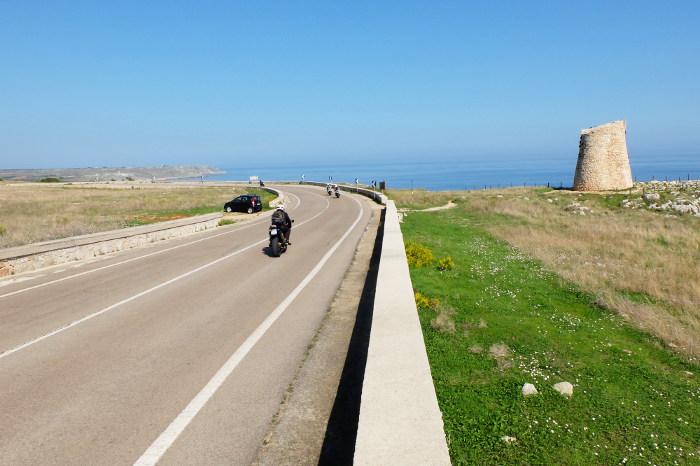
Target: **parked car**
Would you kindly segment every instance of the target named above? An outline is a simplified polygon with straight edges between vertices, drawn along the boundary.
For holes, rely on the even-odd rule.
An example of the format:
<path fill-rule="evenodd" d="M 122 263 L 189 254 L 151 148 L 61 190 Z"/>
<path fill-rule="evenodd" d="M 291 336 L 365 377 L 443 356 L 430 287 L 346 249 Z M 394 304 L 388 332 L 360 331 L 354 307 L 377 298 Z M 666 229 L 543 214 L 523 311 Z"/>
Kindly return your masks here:
<path fill-rule="evenodd" d="M 260 197 L 261 196 L 248 194 L 239 196 L 224 204 L 224 210 L 227 212 L 243 212 L 252 213 L 262 211 L 262 203 Z"/>

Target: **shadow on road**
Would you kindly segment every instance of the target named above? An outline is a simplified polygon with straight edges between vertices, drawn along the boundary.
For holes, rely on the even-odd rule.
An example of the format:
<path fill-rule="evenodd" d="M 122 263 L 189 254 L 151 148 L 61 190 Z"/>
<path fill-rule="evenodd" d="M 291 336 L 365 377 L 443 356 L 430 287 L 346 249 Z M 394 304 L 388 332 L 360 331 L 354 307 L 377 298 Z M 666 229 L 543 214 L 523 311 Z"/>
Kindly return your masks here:
<path fill-rule="evenodd" d="M 338 389 L 327 427 L 318 465 L 352 465 L 357 433 L 360 409 L 360 405 L 372 320 L 376 285 L 382 246 L 384 224 L 386 209 L 383 208 L 365 283 L 360 300 L 355 323 Z"/>

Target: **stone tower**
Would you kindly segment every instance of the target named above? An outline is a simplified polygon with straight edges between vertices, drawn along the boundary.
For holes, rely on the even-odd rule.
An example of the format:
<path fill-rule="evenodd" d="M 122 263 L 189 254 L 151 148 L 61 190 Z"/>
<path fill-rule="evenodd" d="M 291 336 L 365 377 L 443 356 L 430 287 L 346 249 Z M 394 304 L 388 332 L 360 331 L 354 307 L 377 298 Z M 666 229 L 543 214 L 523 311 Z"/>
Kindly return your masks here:
<path fill-rule="evenodd" d="M 633 182 L 626 143 L 626 122 L 622 119 L 581 131 L 578 159 L 574 179 L 573 190 L 578 191 L 599 191 L 627 189 L 633 186 Z"/>

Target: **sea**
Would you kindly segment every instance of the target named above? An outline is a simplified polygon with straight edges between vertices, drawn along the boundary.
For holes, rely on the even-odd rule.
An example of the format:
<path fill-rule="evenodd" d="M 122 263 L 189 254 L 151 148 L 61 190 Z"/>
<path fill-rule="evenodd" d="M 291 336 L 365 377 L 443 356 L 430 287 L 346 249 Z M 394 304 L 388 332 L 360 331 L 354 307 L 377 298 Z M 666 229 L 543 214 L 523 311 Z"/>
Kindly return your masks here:
<path fill-rule="evenodd" d="M 358 183 L 371 186 L 375 183 L 378 188 L 382 182 L 387 189 L 423 189 L 431 191 L 490 189 L 508 187 L 529 186 L 572 187 L 577 159 L 511 159 L 505 160 L 487 159 L 441 160 L 397 162 L 393 161 L 353 162 L 340 160 L 335 163 L 326 162 L 315 164 L 260 165 L 246 164 L 227 167 L 217 167 L 226 173 L 206 176 L 207 181 L 240 181 L 261 180 L 270 182 L 279 181 L 311 181 L 350 184 Z M 652 156 L 630 160 L 634 180 L 639 182 L 655 180 L 677 180 L 700 179 L 700 155 L 694 156 Z"/>

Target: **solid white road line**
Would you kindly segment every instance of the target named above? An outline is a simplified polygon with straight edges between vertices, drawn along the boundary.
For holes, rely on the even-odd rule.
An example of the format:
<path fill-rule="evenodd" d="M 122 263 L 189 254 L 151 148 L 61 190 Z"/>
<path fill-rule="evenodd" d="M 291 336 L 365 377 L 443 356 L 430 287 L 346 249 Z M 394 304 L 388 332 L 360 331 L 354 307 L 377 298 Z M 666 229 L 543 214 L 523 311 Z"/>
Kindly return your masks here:
<path fill-rule="evenodd" d="M 357 218 L 353 224 L 331 249 L 325 254 L 321 260 L 302 281 L 258 327 L 233 354 L 214 376 L 156 440 L 152 444 L 134 464 L 140 466 L 155 465 L 199 412 L 216 392 L 252 348 L 317 274 L 336 250 L 353 230 L 362 217 L 362 209 L 360 204 L 360 210 Z M 358 203 L 357 199 L 353 199 Z"/>

